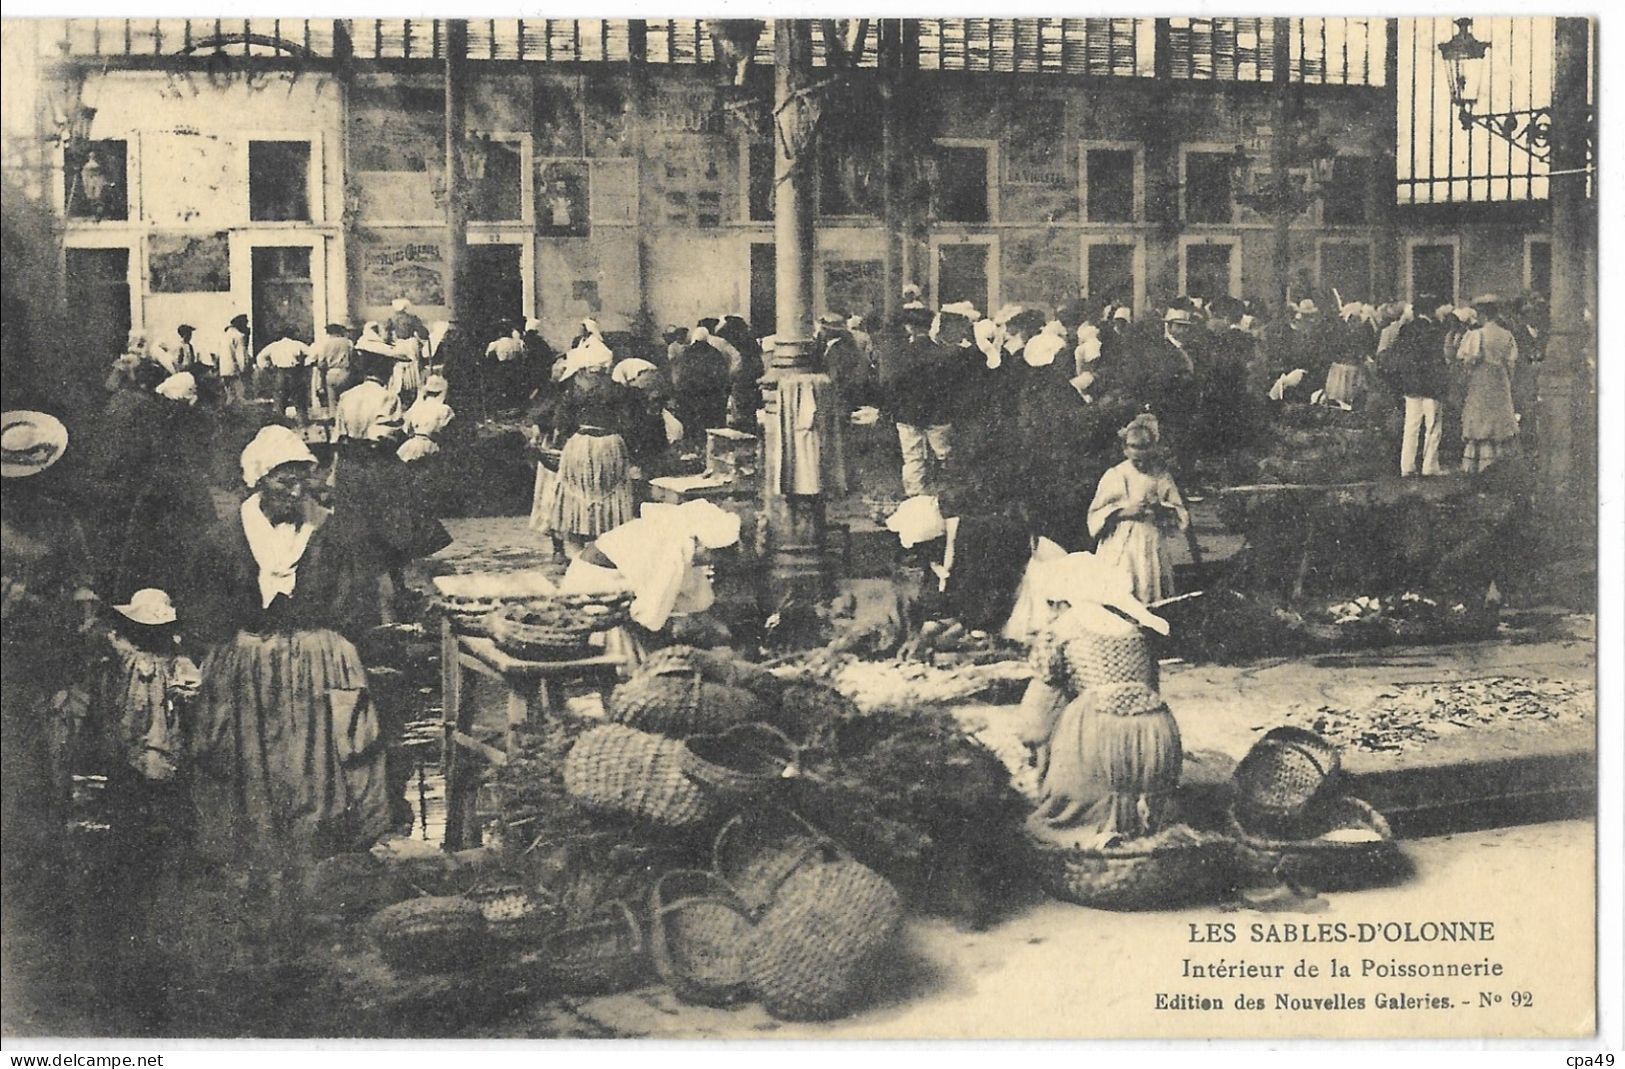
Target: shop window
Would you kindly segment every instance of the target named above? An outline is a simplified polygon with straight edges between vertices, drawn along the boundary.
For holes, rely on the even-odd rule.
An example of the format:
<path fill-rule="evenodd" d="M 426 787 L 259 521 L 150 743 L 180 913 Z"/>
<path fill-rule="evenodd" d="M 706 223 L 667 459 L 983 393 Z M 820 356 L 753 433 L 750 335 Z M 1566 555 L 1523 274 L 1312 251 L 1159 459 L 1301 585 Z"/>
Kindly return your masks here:
<path fill-rule="evenodd" d="M 1371 160 L 1362 157 L 1338 156 L 1334 161 L 1330 180 L 1323 199 L 1323 222 L 1329 225 L 1364 225 L 1370 220 L 1368 204 L 1371 187 Z"/>
<path fill-rule="evenodd" d="M 1232 257 L 1236 248 L 1230 243 L 1211 243 L 1187 246 L 1185 250 L 1186 281 L 1185 288 L 1186 295 L 1207 300 L 1222 296 L 1232 296 L 1230 283 Z"/>
<path fill-rule="evenodd" d="M 990 149 L 982 146 L 938 145 L 936 149 L 934 212 L 935 219 L 942 222 L 983 223 L 990 221 L 989 168 Z"/>
<path fill-rule="evenodd" d="M 990 258 L 991 246 L 978 243 L 966 244 L 944 244 L 937 247 L 937 270 L 936 289 L 938 302 L 944 304 L 968 301 L 981 310 L 989 308 L 993 296 L 990 281 Z"/>
<path fill-rule="evenodd" d="M 771 221 L 774 217 L 774 186 L 775 146 L 771 140 L 753 140 L 748 143 L 748 205 L 749 219 L 753 221 Z"/>
<path fill-rule="evenodd" d="M 1188 152 L 1185 157 L 1185 219 L 1193 223 L 1231 223 L 1233 215 L 1233 158 L 1230 153 L 1216 152 Z"/>
<path fill-rule="evenodd" d="M 1135 220 L 1135 152 L 1125 149 L 1089 149 L 1086 154 L 1085 170 L 1087 219 L 1091 222 L 1130 222 Z"/>
<path fill-rule="evenodd" d="M 523 219 L 523 173 L 521 145 L 485 137 L 477 137 L 471 141 L 469 154 L 470 220 L 485 222 L 516 221 Z"/>
<path fill-rule="evenodd" d="M 1135 246 L 1123 243 L 1093 243 L 1086 246 L 1086 290 L 1091 301 L 1108 300 L 1117 304 L 1133 304 L 1136 296 L 1134 264 Z"/>
<path fill-rule="evenodd" d="M 64 184 L 66 213 L 70 218 L 101 220 L 126 220 L 128 216 L 127 146 L 124 140 L 98 140 L 69 148 L 64 157 Z"/>
<path fill-rule="evenodd" d="M 308 141 L 256 141 L 249 144 L 249 195 L 250 219 L 256 221 L 309 221 L 311 217 L 309 196 L 311 147 Z"/>

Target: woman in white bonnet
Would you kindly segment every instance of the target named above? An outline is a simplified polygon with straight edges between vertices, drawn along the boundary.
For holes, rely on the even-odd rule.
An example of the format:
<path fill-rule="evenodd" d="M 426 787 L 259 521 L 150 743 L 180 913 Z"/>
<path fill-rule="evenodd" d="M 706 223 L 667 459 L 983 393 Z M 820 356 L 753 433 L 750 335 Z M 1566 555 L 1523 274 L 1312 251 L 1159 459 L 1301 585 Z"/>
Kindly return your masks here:
<path fill-rule="evenodd" d="M 264 427 L 241 455 L 242 479 L 250 493 L 230 518 L 217 524 L 198 541 L 190 581 L 177 589 L 180 618 L 195 640 L 208 648 L 191 745 L 199 846 L 213 860 L 258 871 L 261 879 L 294 873 L 315 856 L 366 849 L 389 828 L 390 812 L 378 716 L 368 701 L 365 667 L 351 637 L 365 616 L 366 584 L 358 578 L 352 528 L 316 504 L 307 492 L 316 461 L 300 437 L 286 427 Z"/>

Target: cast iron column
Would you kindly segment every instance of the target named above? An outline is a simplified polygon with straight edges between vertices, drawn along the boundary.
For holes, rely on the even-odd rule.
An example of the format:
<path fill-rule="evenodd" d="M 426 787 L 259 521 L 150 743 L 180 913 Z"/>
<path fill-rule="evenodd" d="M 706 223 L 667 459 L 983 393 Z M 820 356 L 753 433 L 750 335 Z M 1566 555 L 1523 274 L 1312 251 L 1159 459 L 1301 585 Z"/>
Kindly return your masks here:
<path fill-rule="evenodd" d="M 1279 194 L 1272 219 L 1273 235 L 1274 305 L 1283 315 L 1291 282 L 1291 223 L 1297 212 L 1286 204 L 1295 131 L 1291 127 L 1291 100 L 1290 39 L 1293 21 L 1289 18 L 1274 18 L 1272 60 L 1275 92 L 1271 144 L 1272 180 Z"/>
<path fill-rule="evenodd" d="M 1575 427 L 1575 389 L 1590 389 L 1591 377 L 1585 357 L 1594 345 L 1593 326 L 1585 322 L 1585 310 L 1591 306 L 1586 281 L 1586 263 L 1595 235 L 1587 229 L 1586 208 L 1588 115 L 1587 92 L 1589 19 L 1560 17 L 1557 21 L 1552 105 L 1550 202 L 1552 235 L 1550 323 L 1546 351 L 1538 376 L 1540 401 L 1539 438 L 1541 486 L 1556 501 L 1570 500 L 1577 434 L 1592 434 L 1591 427 Z M 1588 505 L 1572 511 L 1589 523 Z"/>
<path fill-rule="evenodd" d="M 448 322 L 453 327 L 459 326 L 462 288 L 466 275 L 468 214 L 462 151 L 465 135 L 468 24 L 466 20 L 452 19 L 446 22 L 445 50 L 444 109 L 447 252 L 447 272 L 445 296 Z"/>
<path fill-rule="evenodd" d="M 845 489 L 823 485 L 822 478 L 796 479 L 794 474 L 805 469 L 792 464 L 838 444 L 828 440 L 831 425 L 838 435 L 838 402 L 829 376 L 816 368 L 812 319 L 814 228 L 813 178 L 817 151 L 808 111 L 799 103 L 799 94 L 812 84 L 811 23 L 805 20 L 775 19 L 774 140 L 775 144 L 776 340 L 764 381 L 763 442 L 763 511 L 766 518 L 765 551 L 769 559 L 767 601 L 777 605 L 788 598 L 807 604 L 821 600 L 831 589 L 825 552 L 825 494 Z M 802 397 L 817 396 L 821 418 L 813 425 L 812 440 L 786 441 L 780 430 L 781 411 L 791 391 Z"/>

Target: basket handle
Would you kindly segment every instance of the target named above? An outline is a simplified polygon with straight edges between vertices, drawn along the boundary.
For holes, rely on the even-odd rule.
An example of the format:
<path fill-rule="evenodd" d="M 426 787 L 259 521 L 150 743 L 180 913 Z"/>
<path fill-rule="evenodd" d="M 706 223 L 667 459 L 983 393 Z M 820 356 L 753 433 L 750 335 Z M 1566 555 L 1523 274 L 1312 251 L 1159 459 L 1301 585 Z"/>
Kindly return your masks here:
<path fill-rule="evenodd" d="M 748 913 L 734 895 L 732 889 L 722 877 L 712 871 L 700 869 L 674 869 L 663 874 L 656 880 L 650 896 L 651 913 L 657 922 L 667 914 L 685 906 L 698 903 L 711 903 L 720 905 L 748 918 Z M 676 877 L 692 878 L 697 876 L 705 878 L 706 882 L 721 885 L 721 889 L 727 891 L 726 895 L 719 893 L 693 894 L 666 901 L 663 893 L 667 880 Z"/>

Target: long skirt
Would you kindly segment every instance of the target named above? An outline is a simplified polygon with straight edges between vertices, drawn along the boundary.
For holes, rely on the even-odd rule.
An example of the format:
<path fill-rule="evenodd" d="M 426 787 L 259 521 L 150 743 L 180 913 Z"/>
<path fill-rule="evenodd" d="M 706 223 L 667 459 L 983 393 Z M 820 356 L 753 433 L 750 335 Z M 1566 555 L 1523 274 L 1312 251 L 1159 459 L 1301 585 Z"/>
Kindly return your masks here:
<path fill-rule="evenodd" d="M 1167 822 L 1182 767 L 1182 747 L 1178 725 L 1169 711 L 1123 716 L 1104 711 L 1098 703 L 1105 689 L 1091 689 L 1078 696 L 1061 712 L 1050 739 L 1037 815 L 1051 826 L 1087 828 L 1105 834 L 1136 837 L 1154 833 Z"/>
<path fill-rule="evenodd" d="M 198 823 L 198 844 L 205 855 L 230 863 L 284 867 L 312 856 L 368 849 L 390 826 L 390 810 L 378 716 L 367 700 L 365 670 L 355 645 L 335 632 L 324 629 L 259 635 L 242 631 L 213 649 L 204 662 L 192 750 L 196 761 L 193 790 Z"/>
<path fill-rule="evenodd" d="M 1519 439 L 1516 436 L 1497 440 L 1489 439 L 1465 439 L 1461 468 L 1465 473 L 1474 474 L 1484 471 L 1497 461 L 1510 457 L 1518 456 L 1521 452 Z"/>
<path fill-rule="evenodd" d="M 630 457 L 622 436 L 575 434 L 564 446 L 546 518 L 547 529 L 557 535 L 589 540 L 635 518 L 633 485 L 629 475 Z"/>

